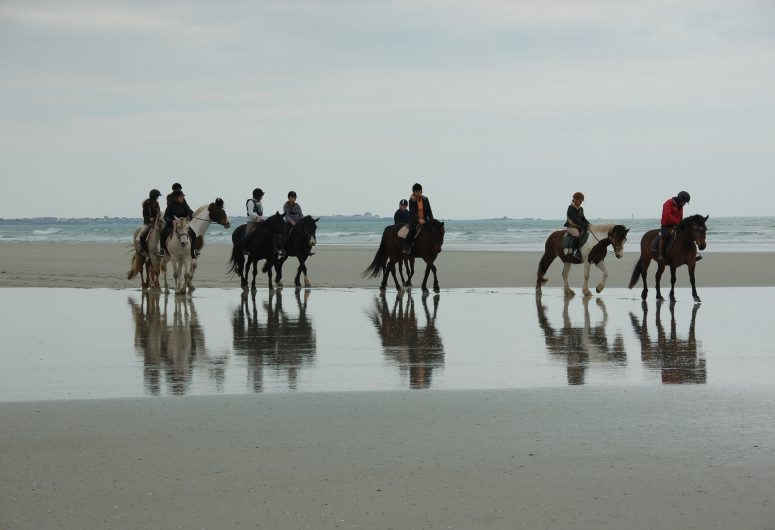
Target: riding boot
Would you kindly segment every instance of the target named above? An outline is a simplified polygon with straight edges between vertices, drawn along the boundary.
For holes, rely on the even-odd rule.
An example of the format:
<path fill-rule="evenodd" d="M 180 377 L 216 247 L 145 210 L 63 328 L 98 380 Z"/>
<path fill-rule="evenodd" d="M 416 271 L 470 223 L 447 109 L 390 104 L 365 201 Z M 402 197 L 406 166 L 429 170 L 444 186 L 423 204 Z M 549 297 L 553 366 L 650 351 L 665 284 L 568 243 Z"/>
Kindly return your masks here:
<path fill-rule="evenodd" d="M 664 260 L 664 255 L 665 243 L 664 239 L 660 237 L 660 238 L 658 242 L 658 256 L 657 258 L 660 263 L 665 261 Z"/>

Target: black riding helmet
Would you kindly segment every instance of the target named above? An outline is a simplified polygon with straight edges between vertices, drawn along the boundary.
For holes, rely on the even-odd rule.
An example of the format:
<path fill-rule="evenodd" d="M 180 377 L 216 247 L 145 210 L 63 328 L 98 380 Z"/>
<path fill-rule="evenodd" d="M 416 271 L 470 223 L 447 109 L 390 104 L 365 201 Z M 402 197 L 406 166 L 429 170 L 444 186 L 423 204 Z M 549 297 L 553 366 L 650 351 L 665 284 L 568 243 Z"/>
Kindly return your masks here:
<path fill-rule="evenodd" d="M 690 195 L 688 192 L 684 191 L 680 191 L 677 195 L 678 199 L 685 203 L 689 203 L 690 201 Z"/>
<path fill-rule="evenodd" d="M 154 199 L 155 199 L 161 196 L 161 192 L 160 191 L 156 189 L 152 189 L 149 193 L 149 198 Z"/>
<path fill-rule="evenodd" d="M 255 200 L 260 200 L 264 195 L 264 191 L 260 188 L 255 188 L 252 193 L 252 195 Z"/>
<path fill-rule="evenodd" d="M 175 183 L 172 185 L 172 189 L 173 191 L 182 190 L 182 188 L 181 184 L 177 183 Z"/>

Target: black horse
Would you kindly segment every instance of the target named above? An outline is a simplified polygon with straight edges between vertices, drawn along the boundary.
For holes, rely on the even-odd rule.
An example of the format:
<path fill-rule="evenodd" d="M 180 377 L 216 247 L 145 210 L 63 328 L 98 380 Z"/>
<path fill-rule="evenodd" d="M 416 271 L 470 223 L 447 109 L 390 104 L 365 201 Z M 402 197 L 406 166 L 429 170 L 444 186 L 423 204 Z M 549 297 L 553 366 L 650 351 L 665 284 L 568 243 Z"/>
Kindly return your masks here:
<path fill-rule="evenodd" d="M 248 260 L 244 259 L 244 233 L 246 225 L 241 225 L 235 229 L 232 235 L 233 248 L 229 263 L 229 273 L 240 274 L 242 290 L 248 290 L 248 273 L 252 264 L 253 268 L 251 288 L 255 290 L 256 286 L 257 265 L 259 260 L 267 260 L 261 271 L 268 275 L 268 288 L 272 290 L 272 267 L 278 258 L 284 256 L 288 235 L 288 226 L 283 219 L 283 215 L 278 212 L 262 221 L 251 235 L 248 244 Z"/>
<path fill-rule="evenodd" d="M 276 274 L 275 280 L 276 286 L 281 286 L 283 264 L 290 256 L 294 256 L 298 258 L 299 264 L 295 278 L 294 283 L 296 287 L 301 287 L 300 278 L 301 274 L 304 273 L 304 281 L 305 287 L 309 287 L 310 283 L 307 274 L 306 260 L 312 253 L 313 246 L 316 245 L 316 233 L 317 227 L 316 223 L 320 220 L 307 215 L 295 226 L 291 229 L 285 247 L 285 255 L 281 257 L 274 265 Z"/>
<path fill-rule="evenodd" d="M 391 272 L 397 291 L 402 291 L 402 287 L 399 283 L 396 274 L 396 265 L 406 259 L 403 250 L 406 243 L 405 238 L 399 237 L 398 232 L 404 225 L 399 224 L 389 226 L 384 229 L 380 245 L 372 262 L 362 274 L 364 278 L 368 277 L 377 278 L 381 273 L 383 277 L 380 289 L 384 292 L 388 279 L 388 273 Z M 444 223 L 434 219 L 420 227 L 413 246 L 411 258 L 422 258 L 426 263 L 426 269 L 422 284 L 422 290 L 427 291 L 427 278 L 432 270 L 434 277 L 433 287 L 435 292 L 440 292 L 437 276 L 437 271 L 434 262 L 441 250 L 445 233 Z"/>
<path fill-rule="evenodd" d="M 697 259 L 697 246 L 701 250 L 706 249 L 706 223 L 709 216 L 693 215 L 682 220 L 674 230 L 675 238 L 671 245 L 668 240 L 663 263 L 658 261 L 658 266 L 655 276 L 655 288 L 658 301 L 663 299 L 660 289 L 660 281 L 666 265 L 670 267 L 671 281 L 670 300 L 675 300 L 674 291 L 676 280 L 676 269 L 684 264 L 688 267 L 693 299 L 696 303 L 701 301 L 696 291 L 695 278 L 695 266 Z M 651 260 L 656 260 L 658 255 L 656 241 L 659 236 L 659 229 L 654 229 L 645 233 L 641 240 L 641 254 L 633 270 L 630 282 L 628 286 L 631 290 L 637 283 L 638 277 L 642 277 L 643 287 L 641 298 L 645 300 L 648 293 L 646 276 Z"/>

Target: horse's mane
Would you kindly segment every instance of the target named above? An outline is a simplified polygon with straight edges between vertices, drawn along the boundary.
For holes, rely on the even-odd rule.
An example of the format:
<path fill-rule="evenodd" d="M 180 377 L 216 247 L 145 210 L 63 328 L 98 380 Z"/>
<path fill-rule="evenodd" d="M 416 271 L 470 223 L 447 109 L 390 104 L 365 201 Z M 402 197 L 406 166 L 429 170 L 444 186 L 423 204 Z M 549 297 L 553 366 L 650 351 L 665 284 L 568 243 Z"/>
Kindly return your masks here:
<path fill-rule="evenodd" d="M 684 229 L 692 224 L 697 223 L 704 225 L 705 223 L 705 219 L 701 214 L 696 214 L 685 218 L 677 225 L 676 230 L 680 230 Z"/>
<path fill-rule="evenodd" d="M 597 233 L 607 234 L 616 225 L 612 223 L 605 224 L 589 224 L 589 231 Z"/>

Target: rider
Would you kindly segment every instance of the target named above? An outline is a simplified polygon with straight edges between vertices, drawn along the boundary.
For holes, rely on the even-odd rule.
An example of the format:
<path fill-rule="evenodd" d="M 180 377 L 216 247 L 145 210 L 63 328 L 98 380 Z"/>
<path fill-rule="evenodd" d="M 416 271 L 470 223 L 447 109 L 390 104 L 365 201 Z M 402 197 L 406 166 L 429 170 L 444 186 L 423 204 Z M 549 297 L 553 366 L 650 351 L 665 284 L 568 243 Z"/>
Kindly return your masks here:
<path fill-rule="evenodd" d="M 291 225 L 291 231 L 295 225 L 300 222 L 303 218 L 302 210 L 300 204 L 296 202 L 297 196 L 296 191 L 290 191 L 287 196 L 288 200 L 283 207 L 283 217 L 285 221 Z"/>
<path fill-rule="evenodd" d="M 690 202 L 690 194 L 685 191 L 680 191 L 676 196 L 666 200 L 663 204 L 661 220 L 660 238 L 658 244 L 658 262 L 664 262 L 665 252 L 665 242 L 674 229 L 683 219 L 683 206 Z M 698 261 L 703 258 L 698 254 L 696 260 Z"/>
<path fill-rule="evenodd" d="M 568 234 L 574 238 L 572 245 L 574 258 L 581 262 L 582 258 L 580 251 L 580 244 L 581 237 L 590 225 L 589 221 L 585 218 L 583 207 L 581 206 L 585 198 L 583 192 L 575 192 L 572 197 L 572 201 L 567 210 L 566 217 L 566 221 L 564 225 Z"/>
<path fill-rule="evenodd" d="M 405 199 L 401 199 L 399 203 L 399 207 L 394 214 L 394 224 L 408 224 L 410 221 L 410 213 L 408 210 L 408 201 Z"/>
<path fill-rule="evenodd" d="M 148 251 L 146 238 L 150 228 L 161 214 L 158 198 L 162 195 L 160 191 L 156 189 L 152 189 L 149 193 L 149 196 L 142 204 L 143 226 L 139 234 L 140 245 L 142 250 L 146 252 Z"/>
<path fill-rule="evenodd" d="M 413 248 L 414 239 L 417 232 L 417 225 L 423 225 L 427 222 L 433 220 L 433 216 L 429 199 L 422 193 L 423 189 L 419 183 L 415 183 L 412 188 L 412 194 L 409 200 L 409 211 L 410 215 L 409 222 L 409 231 L 406 238 L 406 244 L 403 250 L 406 255 L 411 255 Z"/>
<path fill-rule="evenodd" d="M 185 201 L 185 195 L 182 190 L 177 190 L 172 193 L 173 199 L 172 204 L 167 207 L 164 214 L 164 218 L 166 222 L 164 229 L 162 230 L 160 242 L 161 244 L 160 256 L 164 256 L 167 251 L 166 243 L 172 229 L 172 223 L 175 218 L 186 217 L 191 220 L 194 213 Z M 192 239 L 191 250 L 192 258 L 196 257 L 194 246 Z"/>
<path fill-rule="evenodd" d="M 264 195 L 262 188 L 255 188 L 252 193 L 252 197 L 246 201 L 247 221 L 246 227 L 243 236 L 243 242 L 247 242 L 256 229 L 265 219 L 263 215 L 263 207 L 261 201 Z M 248 245 L 244 243 L 243 248 L 246 255 L 248 252 Z"/>

